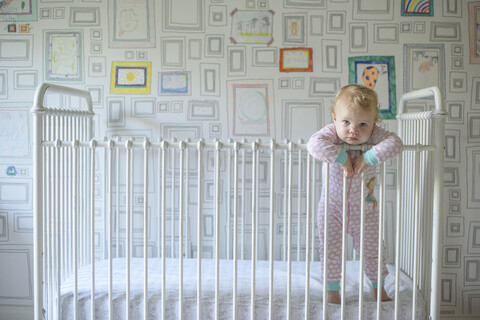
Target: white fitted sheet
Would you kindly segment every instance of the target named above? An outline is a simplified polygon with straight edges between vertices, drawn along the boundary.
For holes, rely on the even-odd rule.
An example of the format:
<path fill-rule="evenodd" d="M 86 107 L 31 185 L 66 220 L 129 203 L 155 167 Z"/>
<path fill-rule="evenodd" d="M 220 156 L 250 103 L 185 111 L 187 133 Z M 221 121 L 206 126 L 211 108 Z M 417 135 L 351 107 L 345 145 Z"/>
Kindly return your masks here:
<path fill-rule="evenodd" d="M 197 259 L 183 259 L 183 319 L 196 319 L 197 306 Z M 149 259 L 148 302 L 148 319 L 161 319 L 162 309 L 161 294 L 162 264 L 161 259 Z M 269 261 L 256 261 L 255 309 L 256 319 L 268 319 L 269 311 Z M 179 290 L 178 286 L 179 272 L 178 259 L 166 259 L 166 306 L 165 311 L 166 319 L 179 319 Z M 130 320 L 143 319 L 143 277 L 144 263 L 142 258 L 132 258 L 131 263 Z M 202 319 L 215 319 L 215 260 L 205 259 L 202 263 Z M 233 260 L 220 260 L 219 319 L 232 319 Z M 237 319 L 250 319 L 251 260 L 238 260 Z M 305 273 L 305 262 L 292 262 L 291 293 L 291 319 L 304 319 Z M 113 307 L 114 319 L 126 319 L 125 312 L 126 264 L 124 259 L 113 259 Z M 287 311 L 287 263 L 276 261 L 274 269 L 274 319 L 285 319 Z M 108 319 L 108 261 L 96 262 L 96 283 L 95 287 L 96 319 Z M 359 261 L 347 261 L 346 306 L 346 319 L 356 319 L 358 314 Z M 321 281 L 319 262 L 311 262 L 309 319 L 323 319 L 323 285 Z M 80 319 L 90 319 L 91 292 L 90 267 L 79 269 L 78 284 L 78 314 Z M 412 301 L 412 282 L 406 274 L 400 273 L 400 319 L 411 319 Z M 61 285 L 61 295 L 60 312 L 62 319 L 72 319 L 74 310 L 73 297 L 73 278 Z M 376 319 L 376 306 L 368 278 L 364 277 L 364 319 Z M 388 265 L 389 274 L 386 279 L 385 289 L 393 299 L 395 291 L 394 280 L 394 266 Z M 382 307 L 383 319 L 394 319 L 394 302 L 383 302 Z M 417 291 L 416 319 L 426 319 L 424 303 L 419 292 Z M 340 305 L 329 305 L 329 319 L 340 319 Z"/>

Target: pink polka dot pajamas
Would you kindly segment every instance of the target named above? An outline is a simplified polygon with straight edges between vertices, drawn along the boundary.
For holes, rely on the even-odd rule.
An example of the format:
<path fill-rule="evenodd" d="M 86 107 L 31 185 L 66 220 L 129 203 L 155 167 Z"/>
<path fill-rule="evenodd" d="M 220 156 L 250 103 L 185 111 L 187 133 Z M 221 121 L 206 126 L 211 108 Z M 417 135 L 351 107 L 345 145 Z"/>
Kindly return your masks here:
<path fill-rule="evenodd" d="M 355 250 L 360 253 L 360 237 L 361 201 L 365 201 L 364 256 L 365 260 L 364 271 L 375 287 L 378 280 L 377 268 L 378 264 L 378 228 L 379 214 L 378 205 L 373 193 L 375 184 L 376 168 L 375 163 L 384 162 L 399 155 L 403 149 L 403 144 L 397 135 L 376 125 L 366 144 L 374 145 L 369 153 L 368 158 L 375 161 L 367 160 L 367 152 L 363 155 L 369 165 L 364 171 L 365 185 L 364 195 L 365 199 L 361 200 L 361 175 L 356 174 L 347 179 L 347 231 L 352 237 Z M 325 198 L 325 191 L 327 163 L 330 163 L 329 188 L 328 223 L 328 267 L 327 274 L 329 285 L 329 290 L 335 291 L 339 289 L 339 282 L 341 278 L 342 254 L 343 199 L 343 169 L 340 164 L 334 162 L 339 158 L 344 143 L 338 136 L 334 124 L 330 124 L 311 136 L 307 144 L 307 149 L 312 156 L 323 162 L 323 175 L 322 192 L 317 211 L 317 219 L 320 241 L 320 254 L 323 267 Z M 362 151 L 353 150 L 346 152 L 352 161 L 362 154 Z M 385 253 L 385 249 L 382 259 L 382 275 L 384 280 L 387 274 Z"/>

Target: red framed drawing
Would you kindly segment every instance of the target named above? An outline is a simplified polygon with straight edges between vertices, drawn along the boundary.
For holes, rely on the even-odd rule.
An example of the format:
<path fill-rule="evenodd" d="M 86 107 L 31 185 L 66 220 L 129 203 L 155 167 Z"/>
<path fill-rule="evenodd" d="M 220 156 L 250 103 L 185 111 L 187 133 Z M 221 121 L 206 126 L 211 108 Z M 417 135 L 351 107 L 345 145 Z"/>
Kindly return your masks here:
<path fill-rule="evenodd" d="M 280 48 L 280 72 L 313 72 L 313 62 L 312 55 L 313 51 L 312 48 L 305 48 Z"/>

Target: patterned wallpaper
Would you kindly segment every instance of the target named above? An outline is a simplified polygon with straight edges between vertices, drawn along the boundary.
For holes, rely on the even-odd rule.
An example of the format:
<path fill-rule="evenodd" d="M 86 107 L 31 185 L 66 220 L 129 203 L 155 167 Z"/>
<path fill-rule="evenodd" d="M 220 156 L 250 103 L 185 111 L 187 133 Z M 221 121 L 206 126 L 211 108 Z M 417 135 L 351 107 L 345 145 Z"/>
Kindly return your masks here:
<path fill-rule="evenodd" d="M 147 135 L 153 139 L 164 136 L 213 139 L 252 137 L 306 139 L 317 129 L 330 121 L 329 107 L 333 96 L 340 87 L 350 82 L 369 82 L 361 76 L 366 67 L 376 68 L 378 76 L 374 89 L 379 93 L 383 118 L 394 119 L 396 112 L 396 103 L 403 92 L 434 85 L 443 89 L 448 113 L 445 143 L 445 210 L 441 286 L 442 317 L 446 319 L 466 319 L 480 316 L 480 36 L 480 2 L 448 0 L 385 1 L 367 0 L 165 0 L 161 1 L 81 0 L 28 0 L 0 2 L 0 160 L 0 307 L 32 306 L 32 164 L 30 108 L 35 88 L 44 81 L 69 85 L 90 91 L 94 103 L 96 136 Z M 433 106 L 431 99 L 412 103 L 409 107 L 425 111 Z M 395 130 L 394 120 L 385 120 L 384 125 Z M 253 104 L 260 106 L 253 110 L 247 107 Z"/>

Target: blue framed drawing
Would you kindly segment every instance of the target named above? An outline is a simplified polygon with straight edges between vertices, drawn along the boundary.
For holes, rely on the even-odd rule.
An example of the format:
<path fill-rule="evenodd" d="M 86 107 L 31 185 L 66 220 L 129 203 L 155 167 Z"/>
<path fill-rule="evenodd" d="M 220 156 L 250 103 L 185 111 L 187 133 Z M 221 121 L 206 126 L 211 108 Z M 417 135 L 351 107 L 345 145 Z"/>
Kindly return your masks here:
<path fill-rule="evenodd" d="M 356 83 L 365 85 L 376 91 L 379 99 L 379 105 L 380 117 L 384 119 L 394 119 L 396 116 L 396 88 L 395 63 L 394 56 L 360 56 L 358 57 L 349 57 L 349 83 Z"/>

